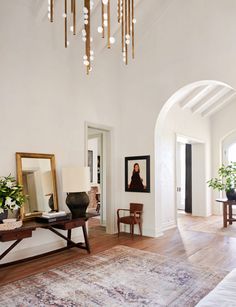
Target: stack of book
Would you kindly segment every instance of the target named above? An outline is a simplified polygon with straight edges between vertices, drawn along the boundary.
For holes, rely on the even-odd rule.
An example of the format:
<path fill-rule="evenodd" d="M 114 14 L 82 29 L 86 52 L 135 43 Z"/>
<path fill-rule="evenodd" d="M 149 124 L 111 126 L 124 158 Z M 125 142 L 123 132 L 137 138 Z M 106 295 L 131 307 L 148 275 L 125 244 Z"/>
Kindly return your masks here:
<path fill-rule="evenodd" d="M 43 211 L 42 216 L 36 218 L 37 221 L 39 222 L 43 222 L 47 223 L 54 222 L 62 220 L 70 219 L 71 215 L 66 213 L 65 211 L 60 211 L 56 212 L 56 211 L 54 212 L 44 212 Z"/>

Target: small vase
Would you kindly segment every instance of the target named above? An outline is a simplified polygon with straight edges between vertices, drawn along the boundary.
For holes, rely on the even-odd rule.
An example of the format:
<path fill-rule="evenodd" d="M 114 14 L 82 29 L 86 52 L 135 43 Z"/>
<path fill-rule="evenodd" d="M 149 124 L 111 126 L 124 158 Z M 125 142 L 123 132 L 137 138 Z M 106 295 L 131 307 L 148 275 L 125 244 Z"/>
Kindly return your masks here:
<path fill-rule="evenodd" d="M 8 215 L 8 210 L 4 209 L 4 212 L 2 213 L 0 213 L 0 222 L 1 224 L 4 219 L 7 219 Z"/>
<path fill-rule="evenodd" d="M 231 190 L 226 191 L 226 195 L 228 200 L 236 200 L 236 193 L 235 189 L 231 189 Z"/>

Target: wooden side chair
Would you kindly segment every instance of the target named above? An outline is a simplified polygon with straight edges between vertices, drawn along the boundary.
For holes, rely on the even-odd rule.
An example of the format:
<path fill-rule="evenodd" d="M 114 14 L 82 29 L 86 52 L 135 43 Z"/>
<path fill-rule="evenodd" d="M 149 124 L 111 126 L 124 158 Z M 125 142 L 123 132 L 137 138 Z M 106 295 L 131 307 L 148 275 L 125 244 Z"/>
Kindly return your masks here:
<path fill-rule="evenodd" d="M 134 233 L 134 225 L 137 224 L 139 225 L 140 234 L 142 237 L 142 218 L 143 208 L 143 204 L 137 203 L 130 203 L 130 209 L 117 209 L 117 219 L 118 233 L 118 237 L 120 233 L 120 223 L 129 224 L 130 226 L 130 232 L 133 237 Z M 120 216 L 120 211 L 124 211 L 129 212 L 129 215 L 127 216 Z"/>

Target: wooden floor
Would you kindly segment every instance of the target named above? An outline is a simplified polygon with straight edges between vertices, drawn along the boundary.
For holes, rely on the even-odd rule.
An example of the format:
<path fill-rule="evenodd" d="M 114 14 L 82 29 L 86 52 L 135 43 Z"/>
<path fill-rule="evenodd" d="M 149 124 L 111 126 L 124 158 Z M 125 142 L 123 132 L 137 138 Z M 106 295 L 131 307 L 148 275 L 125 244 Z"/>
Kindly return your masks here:
<path fill-rule="evenodd" d="M 191 231 L 188 226 L 200 221 L 207 223 L 208 219 L 198 218 L 180 214 L 178 221 L 179 227 L 168 231 L 161 238 L 152 238 L 136 236 L 132 239 L 129 234 L 122 233 L 119 238 L 115 235 L 106 234 L 103 227 L 97 225 L 97 221 L 91 219 L 90 226 L 89 235 L 92 254 L 95 254 L 110 248 L 116 245 L 123 245 L 156 253 L 172 257 L 177 257 L 184 260 L 198 265 L 213 266 L 224 269 L 230 270 L 236 267 L 236 237 L 224 236 L 218 234 L 206 233 L 198 231 Z M 60 253 L 22 264 L 0 269 L 0 285 L 2 285 L 49 269 L 72 261 L 84 257 L 89 257 L 86 251 L 76 249 L 72 249 Z"/>

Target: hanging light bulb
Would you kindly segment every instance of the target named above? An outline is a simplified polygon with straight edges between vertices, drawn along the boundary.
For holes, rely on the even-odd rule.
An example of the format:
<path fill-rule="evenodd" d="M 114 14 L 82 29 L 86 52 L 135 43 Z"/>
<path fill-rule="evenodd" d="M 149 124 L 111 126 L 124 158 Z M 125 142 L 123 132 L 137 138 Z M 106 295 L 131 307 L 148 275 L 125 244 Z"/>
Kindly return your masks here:
<path fill-rule="evenodd" d="M 110 43 L 113 44 L 115 43 L 115 38 L 114 37 L 110 37 Z"/>
<path fill-rule="evenodd" d="M 103 29 L 100 25 L 97 29 L 98 33 L 102 33 L 103 31 Z"/>

